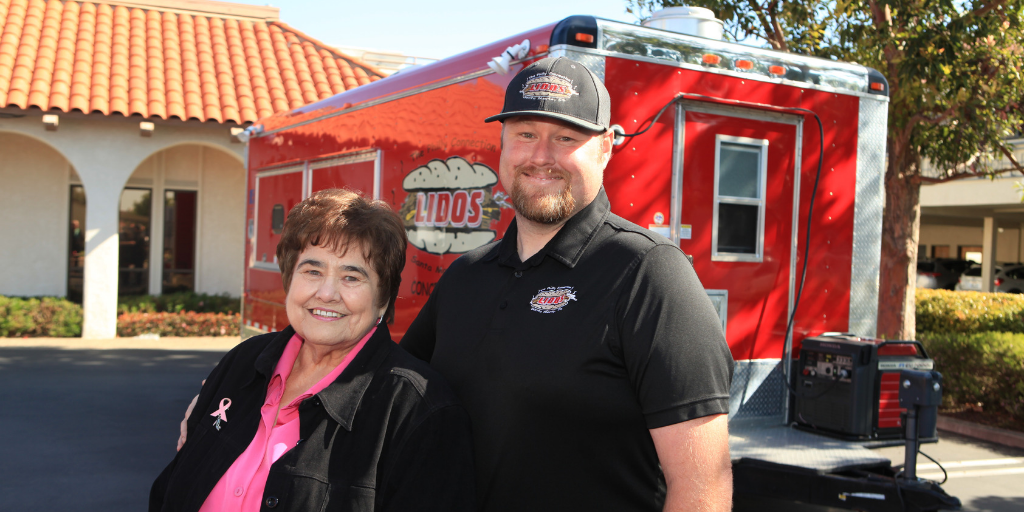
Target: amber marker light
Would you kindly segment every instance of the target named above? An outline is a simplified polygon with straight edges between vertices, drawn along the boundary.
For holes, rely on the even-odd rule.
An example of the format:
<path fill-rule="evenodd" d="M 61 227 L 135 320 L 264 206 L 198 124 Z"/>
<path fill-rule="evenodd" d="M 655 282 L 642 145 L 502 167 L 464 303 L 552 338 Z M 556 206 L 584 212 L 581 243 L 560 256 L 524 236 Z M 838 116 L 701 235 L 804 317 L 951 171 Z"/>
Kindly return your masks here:
<path fill-rule="evenodd" d="M 702 59 L 703 63 L 711 65 L 718 65 L 721 61 L 721 57 L 717 55 L 709 54 L 703 54 Z"/>
<path fill-rule="evenodd" d="M 780 76 L 785 74 L 785 69 L 783 66 L 775 65 L 771 65 L 773 66 L 769 66 L 769 73 L 773 75 L 778 75 Z"/>
<path fill-rule="evenodd" d="M 589 34 L 581 33 L 576 33 L 575 36 L 576 41 L 586 43 L 593 43 L 595 39 L 593 35 Z"/>
<path fill-rule="evenodd" d="M 753 62 L 748 60 L 738 60 L 733 63 L 737 69 L 746 70 L 751 70 L 753 67 Z"/>
<path fill-rule="evenodd" d="M 882 83 L 878 82 L 871 82 L 870 85 L 870 89 L 874 91 L 884 91 L 884 86 Z"/>

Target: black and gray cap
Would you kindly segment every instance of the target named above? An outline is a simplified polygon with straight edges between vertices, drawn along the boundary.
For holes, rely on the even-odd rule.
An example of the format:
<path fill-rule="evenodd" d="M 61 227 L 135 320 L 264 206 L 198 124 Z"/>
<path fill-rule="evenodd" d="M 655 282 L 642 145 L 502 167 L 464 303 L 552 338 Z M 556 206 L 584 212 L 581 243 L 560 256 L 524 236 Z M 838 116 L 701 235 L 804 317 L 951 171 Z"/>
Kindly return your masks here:
<path fill-rule="evenodd" d="M 610 96 L 601 79 L 583 65 L 565 57 L 542 59 L 526 67 L 515 76 L 506 89 L 504 107 L 501 113 L 487 118 L 484 122 L 493 122 L 515 116 L 539 116 L 558 119 L 591 131 L 604 132 L 610 127 Z"/>

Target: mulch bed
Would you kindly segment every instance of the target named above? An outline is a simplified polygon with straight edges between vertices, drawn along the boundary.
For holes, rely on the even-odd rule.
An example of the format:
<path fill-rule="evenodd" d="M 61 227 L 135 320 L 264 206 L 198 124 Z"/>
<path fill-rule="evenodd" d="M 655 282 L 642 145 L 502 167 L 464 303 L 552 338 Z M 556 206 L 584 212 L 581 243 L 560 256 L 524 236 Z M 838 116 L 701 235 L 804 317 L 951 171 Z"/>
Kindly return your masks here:
<path fill-rule="evenodd" d="M 1024 433 L 1024 422 L 1006 413 L 998 411 L 990 411 L 963 407 L 954 409 L 940 409 L 940 414 L 951 418 L 970 422 L 987 426 L 1009 430 Z"/>

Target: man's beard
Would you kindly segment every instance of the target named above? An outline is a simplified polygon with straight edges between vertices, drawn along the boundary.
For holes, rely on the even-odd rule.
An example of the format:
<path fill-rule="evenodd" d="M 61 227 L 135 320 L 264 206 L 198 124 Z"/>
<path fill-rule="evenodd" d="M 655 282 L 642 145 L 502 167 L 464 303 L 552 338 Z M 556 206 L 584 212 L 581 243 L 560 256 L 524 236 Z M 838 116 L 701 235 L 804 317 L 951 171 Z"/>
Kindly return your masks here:
<path fill-rule="evenodd" d="M 524 218 L 533 222 L 549 225 L 561 223 L 570 217 L 575 209 L 575 201 L 571 193 L 571 187 L 568 174 L 559 170 L 549 170 L 562 178 L 564 185 L 560 192 L 530 195 L 526 190 L 522 182 L 522 168 L 518 168 L 514 179 L 510 195 L 515 211 Z M 541 172 L 534 167 L 531 172 Z"/>

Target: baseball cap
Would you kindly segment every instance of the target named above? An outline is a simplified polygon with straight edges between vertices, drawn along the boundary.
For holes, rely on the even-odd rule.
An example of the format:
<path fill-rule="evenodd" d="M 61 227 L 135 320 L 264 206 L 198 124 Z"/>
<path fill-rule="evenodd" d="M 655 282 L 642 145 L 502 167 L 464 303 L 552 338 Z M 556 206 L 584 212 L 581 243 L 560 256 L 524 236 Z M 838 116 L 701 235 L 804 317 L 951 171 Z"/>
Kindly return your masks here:
<path fill-rule="evenodd" d="M 484 119 L 487 123 L 517 116 L 539 116 L 557 119 L 591 131 L 604 132 L 610 127 L 610 96 L 602 81 L 583 64 L 564 57 L 542 59 L 527 66 L 514 77 L 506 89 L 504 105 L 501 113 Z"/>

